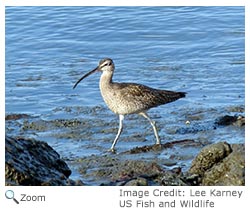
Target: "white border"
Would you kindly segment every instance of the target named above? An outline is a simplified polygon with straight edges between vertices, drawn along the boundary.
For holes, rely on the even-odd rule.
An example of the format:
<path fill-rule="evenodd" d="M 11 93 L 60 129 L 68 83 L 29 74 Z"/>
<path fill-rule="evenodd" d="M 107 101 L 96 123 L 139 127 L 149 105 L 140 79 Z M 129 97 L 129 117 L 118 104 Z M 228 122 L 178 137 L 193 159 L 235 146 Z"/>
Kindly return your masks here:
<path fill-rule="evenodd" d="M 41 212 L 89 212 L 94 213 L 98 211 L 113 213 L 127 213 L 131 211 L 150 213 L 157 211 L 163 213 L 169 212 L 176 213 L 179 211 L 190 213 L 199 213 L 224 212 L 229 211 L 234 212 L 245 211 L 249 202 L 250 194 L 248 189 L 250 181 L 246 180 L 246 187 L 217 187 L 218 189 L 225 190 L 233 189 L 236 190 L 243 190 L 244 194 L 242 199 L 238 200 L 230 198 L 226 198 L 217 200 L 216 209 L 188 209 L 184 210 L 178 209 L 122 209 L 118 207 L 119 199 L 119 187 L 10 187 L 18 194 L 22 193 L 46 195 L 46 202 L 42 203 L 33 202 L 16 205 L 13 201 L 6 199 L 4 193 L 9 187 L 5 187 L 4 164 L 4 159 L 5 155 L 4 151 L 5 123 L 4 125 L 5 111 L 5 26 L 3 20 L 5 20 L 5 6 L 98 6 L 139 6 L 143 5 L 150 6 L 235 6 L 245 6 L 246 21 L 245 28 L 246 32 L 245 37 L 246 41 L 245 46 L 245 75 L 246 121 L 246 135 L 245 139 L 246 151 L 246 179 L 249 178 L 248 162 L 249 162 L 248 142 L 250 138 L 250 132 L 248 124 L 249 118 L 249 100 L 250 94 L 248 82 L 250 81 L 249 76 L 250 69 L 249 62 L 249 50 L 250 44 L 249 40 L 250 36 L 249 28 L 250 13 L 249 0 L 235 0 L 231 1 L 225 0 L 224 1 L 218 0 L 213 2 L 210 0 L 193 0 L 189 1 L 183 0 L 176 1 L 168 0 L 132 0 L 121 1 L 109 0 L 93 0 L 89 1 L 69 0 L 56 1 L 50 0 L 4 0 L 0 2 L 0 48 L 1 52 L 0 59 L 0 93 L 1 99 L 0 106 L 1 112 L 0 131 L 2 141 L 0 151 L 0 155 L 1 159 L 0 164 L 1 175 L 0 182 L 0 198 L 1 210 L 9 211 L 7 213 L 18 213 L 24 211 L 27 213 Z M 210 191 L 208 190 L 214 187 L 181 187 L 186 191 L 193 189 Z M 128 189 L 135 189 L 152 190 L 156 187 L 125 187 Z M 160 187 L 164 189 L 174 188 L 172 187 Z"/>

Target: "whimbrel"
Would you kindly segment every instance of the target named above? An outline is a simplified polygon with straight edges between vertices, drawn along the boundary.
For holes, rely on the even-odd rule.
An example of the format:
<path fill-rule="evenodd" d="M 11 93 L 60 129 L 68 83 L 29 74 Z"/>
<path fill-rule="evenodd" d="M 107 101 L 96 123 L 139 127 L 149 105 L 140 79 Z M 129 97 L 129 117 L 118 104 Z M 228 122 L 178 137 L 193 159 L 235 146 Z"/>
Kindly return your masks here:
<path fill-rule="evenodd" d="M 97 71 L 102 71 L 102 76 L 101 74 L 99 85 L 102 96 L 105 102 L 110 109 L 110 110 L 119 115 L 119 127 L 118 132 L 111 146 L 110 151 L 115 152 L 115 146 L 119 138 L 123 128 L 123 124 L 124 116 L 130 114 L 137 114 L 141 115 L 147 119 L 150 123 L 153 128 L 154 134 L 156 138 L 156 144 L 160 144 L 160 140 L 156 126 L 154 121 L 148 116 L 147 111 L 152 108 L 161 105 L 172 102 L 181 98 L 185 97 L 186 92 L 176 92 L 172 91 L 155 89 L 141 84 L 131 83 L 121 83 L 113 82 L 112 78 L 114 73 L 115 67 L 113 62 L 111 58 L 107 58 L 100 60 L 99 65 L 94 69 L 83 76 L 77 81 L 73 87 L 73 89 L 85 78 Z"/>

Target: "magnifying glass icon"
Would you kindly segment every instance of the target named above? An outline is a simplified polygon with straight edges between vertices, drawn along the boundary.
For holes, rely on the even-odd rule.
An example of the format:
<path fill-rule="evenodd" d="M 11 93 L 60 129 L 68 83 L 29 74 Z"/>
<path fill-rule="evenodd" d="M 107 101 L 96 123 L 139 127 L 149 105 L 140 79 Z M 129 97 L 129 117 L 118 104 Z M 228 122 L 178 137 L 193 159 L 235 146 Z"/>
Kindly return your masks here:
<path fill-rule="evenodd" d="M 7 190 L 5 193 L 5 197 L 8 199 L 14 199 L 12 200 L 16 202 L 15 203 L 19 204 L 19 202 L 15 199 L 14 195 L 14 191 L 10 190 Z"/>

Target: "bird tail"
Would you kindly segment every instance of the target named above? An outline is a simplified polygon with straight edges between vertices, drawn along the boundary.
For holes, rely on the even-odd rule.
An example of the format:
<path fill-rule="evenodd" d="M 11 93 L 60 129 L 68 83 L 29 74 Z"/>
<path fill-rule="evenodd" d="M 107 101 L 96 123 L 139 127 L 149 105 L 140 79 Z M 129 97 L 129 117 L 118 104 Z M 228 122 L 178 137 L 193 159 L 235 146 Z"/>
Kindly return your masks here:
<path fill-rule="evenodd" d="M 161 103 L 163 104 L 175 101 L 186 96 L 186 92 L 180 92 L 168 91 L 164 91 L 164 92 L 159 94 L 159 97 L 161 97 Z"/>
<path fill-rule="evenodd" d="M 179 98 L 187 97 L 186 96 L 187 93 L 185 92 L 176 92 L 179 94 Z"/>

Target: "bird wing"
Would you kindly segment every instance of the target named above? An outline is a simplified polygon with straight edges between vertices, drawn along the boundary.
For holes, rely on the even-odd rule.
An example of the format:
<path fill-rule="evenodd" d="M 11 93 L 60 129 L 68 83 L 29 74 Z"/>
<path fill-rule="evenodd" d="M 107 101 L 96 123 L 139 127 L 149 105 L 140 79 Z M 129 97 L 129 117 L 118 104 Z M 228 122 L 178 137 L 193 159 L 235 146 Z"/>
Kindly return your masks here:
<path fill-rule="evenodd" d="M 136 105 L 144 106 L 145 109 L 148 109 L 154 107 L 171 102 L 172 102 L 180 98 L 185 96 L 185 92 L 178 92 L 163 90 L 155 89 L 141 84 L 131 83 L 114 83 L 114 86 L 121 97 L 127 101 L 131 102 L 135 102 L 138 104 Z"/>

